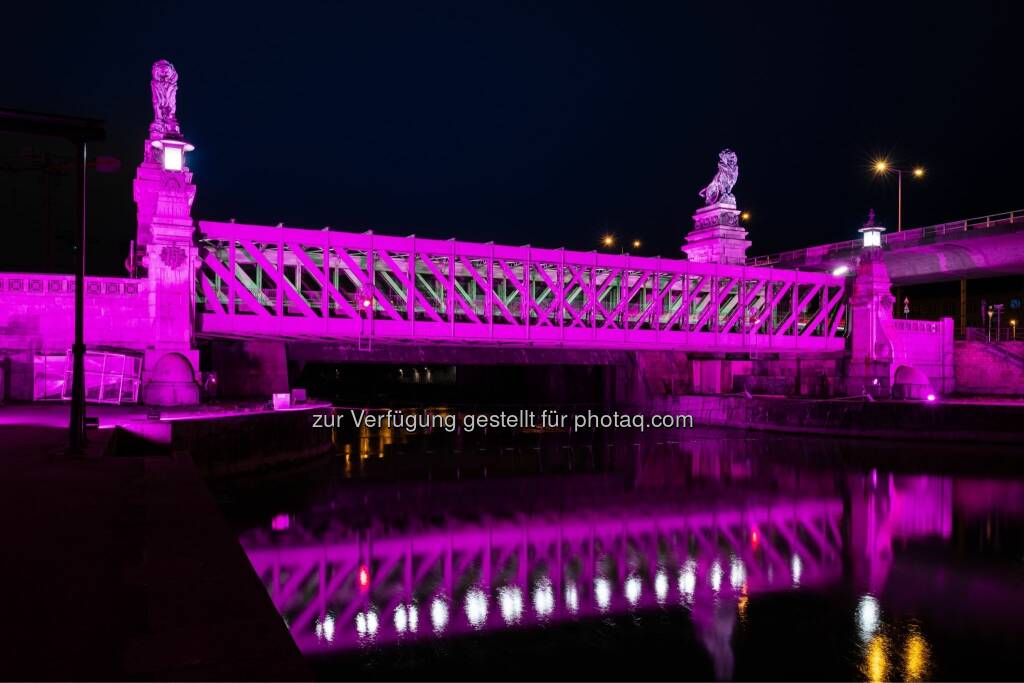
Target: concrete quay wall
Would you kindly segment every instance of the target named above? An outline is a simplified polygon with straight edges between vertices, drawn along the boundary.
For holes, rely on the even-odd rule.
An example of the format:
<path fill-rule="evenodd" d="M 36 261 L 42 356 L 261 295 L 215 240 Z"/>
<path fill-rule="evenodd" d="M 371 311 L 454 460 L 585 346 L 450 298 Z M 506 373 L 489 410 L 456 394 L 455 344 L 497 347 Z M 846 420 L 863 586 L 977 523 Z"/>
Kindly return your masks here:
<path fill-rule="evenodd" d="M 871 438 L 1019 443 L 1024 436 L 1024 404 L 975 403 L 939 400 L 935 402 L 902 401 L 822 400 L 778 397 L 711 396 L 682 396 L 654 402 L 651 412 L 693 415 L 694 426 L 721 426 L 759 430 Z"/>
<path fill-rule="evenodd" d="M 247 474 L 298 464 L 324 455 L 332 449 L 332 429 L 315 427 L 316 414 L 332 412 L 332 406 L 315 404 L 305 408 L 277 411 L 244 411 L 183 418 L 131 421 L 119 426 L 113 452 L 118 455 L 130 455 L 144 453 L 188 453 L 200 474 L 207 480 Z"/>

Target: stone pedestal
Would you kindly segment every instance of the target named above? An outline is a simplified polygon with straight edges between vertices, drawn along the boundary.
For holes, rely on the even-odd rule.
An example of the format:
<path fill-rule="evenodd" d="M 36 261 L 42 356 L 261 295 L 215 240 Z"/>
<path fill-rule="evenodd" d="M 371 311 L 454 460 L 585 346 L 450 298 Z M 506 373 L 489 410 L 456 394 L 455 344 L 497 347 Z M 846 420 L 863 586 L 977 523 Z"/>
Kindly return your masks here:
<path fill-rule="evenodd" d="M 867 394 L 876 397 L 889 397 L 891 390 L 891 371 L 893 359 L 893 343 L 890 337 L 893 333 L 892 308 L 895 299 L 891 292 L 891 282 L 882 255 L 882 249 L 877 247 L 864 249 L 857 271 L 850 302 L 851 312 L 851 339 L 850 356 L 847 368 L 846 393 L 851 396 Z"/>
<path fill-rule="evenodd" d="M 196 190 L 187 166 L 178 171 L 164 170 L 159 153 L 153 154 L 151 141 L 147 141 L 146 160 L 139 166 L 134 183 L 134 197 L 138 207 L 137 243 L 145 273 L 149 315 L 152 325 L 143 366 L 141 399 L 144 403 L 158 405 L 181 405 L 198 403 L 200 395 L 197 379 L 198 354 L 193 345 L 193 320 L 195 305 L 195 279 L 198 260 L 191 209 Z"/>
<path fill-rule="evenodd" d="M 690 261 L 706 263 L 744 264 L 746 260 L 746 251 L 752 243 L 746 239 L 747 231 L 739 225 L 740 212 L 734 204 L 720 202 L 698 210 L 693 217 L 694 229 L 686 235 L 686 244 L 681 248 Z"/>

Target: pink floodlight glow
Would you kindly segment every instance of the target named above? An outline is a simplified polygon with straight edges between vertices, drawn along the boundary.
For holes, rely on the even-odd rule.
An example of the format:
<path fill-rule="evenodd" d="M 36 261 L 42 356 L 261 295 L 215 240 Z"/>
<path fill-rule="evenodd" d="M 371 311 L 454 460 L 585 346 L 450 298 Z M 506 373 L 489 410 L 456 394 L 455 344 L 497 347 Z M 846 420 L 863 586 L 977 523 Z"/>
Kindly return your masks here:
<path fill-rule="evenodd" d="M 273 517 L 271 523 L 271 527 L 273 531 L 285 531 L 289 529 L 290 525 L 290 516 L 287 514 L 278 514 Z"/>
<path fill-rule="evenodd" d="M 931 393 L 927 395 L 927 401 L 932 402 L 936 401 L 936 395 L 932 393 Z"/>

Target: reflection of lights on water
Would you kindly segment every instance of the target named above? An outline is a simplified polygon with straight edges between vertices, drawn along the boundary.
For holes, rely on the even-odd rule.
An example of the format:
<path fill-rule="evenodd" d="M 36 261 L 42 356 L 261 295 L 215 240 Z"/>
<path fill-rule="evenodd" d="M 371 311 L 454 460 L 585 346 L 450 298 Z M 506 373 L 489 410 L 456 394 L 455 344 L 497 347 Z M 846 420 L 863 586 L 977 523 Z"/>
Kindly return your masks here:
<path fill-rule="evenodd" d="M 355 619 L 357 634 L 361 637 L 373 637 L 376 633 L 378 629 L 379 623 L 377 615 L 375 611 L 371 609 L 365 612 L 361 612 L 356 615 Z"/>
<path fill-rule="evenodd" d="M 654 585 L 655 593 L 658 604 L 663 604 L 667 598 L 668 590 L 668 578 L 664 571 L 659 570 L 655 576 Z"/>
<path fill-rule="evenodd" d="M 799 556 L 794 553 L 791 558 L 791 564 L 792 584 L 795 589 L 800 586 L 802 574 L 802 562 Z"/>
<path fill-rule="evenodd" d="M 746 579 L 746 572 L 745 567 L 741 559 L 733 555 L 730 560 L 730 584 L 734 591 L 739 591 Z"/>
<path fill-rule="evenodd" d="M 579 606 L 579 602 L 578 591 L 575 585 L 571 583 L 566 586 L 565 593 L 565 603 L 567 608 L 570 612 L 575 614 L 578 610 Z"/>
<path fill-rule="evenodd" d="M 625 594 L 630 604 L 635 606 L 641 597 L 642 589 L 642 584 L 640 578 L 635 575 L 631 575 L 627 580 L 625 584 Z"/>
<path fill-rule="evenodd" d="M 865 654 L 865 661 L 862 666 L 862 670 L 868 680 L 874 683 L 879 683 L 890 679 L 887 675 L 889 666 L 888 645 L 884 637 L 879 635 L 874 637 L 867 646 Z"/>
<path fill-rule="evenodd" d="M 522 590 L 517 586 L 502 586 L 498 592 L 498 600 L 502 616 L 507 624 L 512 624 L 518 622 L 521 617 L 523 608 Z"/>
<path fill-rule="evenodd" d="M 696 585 L 696 565 L 693 559 L 688 559 L 684 564 L 680 571 L 678 584 L 680 593 L 685 603 L 692 603 Z"/>
<path fill-rule="evenodd" d="M 750 537 L 751 547 L 755 549 L 759 546 L 760 540 L 760 535 L 757 528 L 752 528 Z"/>
<path fill-rule="evenodd" d="M 911 632 L 908 636 L 904 656 L 904 667 L 905 681 L 918 681 L 927 677 L 929 660 L 929 648 L 924 638 L 918 632 Z"/>
<path fill-rule="evenodd" d="M 369 587 L 370 579 L 369 569 L 367 565 L 361 565 L 358 570 L 357 578 L 360 589 L 365 591 Z"/>
<path fill-rule="evenodd" d="M 395 608 L 394 619 L 394 623 L 396 632 L 403 633 L 407 630 L 410 632 L 416 632 L 418 623 L 418 615 L 417 610 L 414 604 L 405 605 L 400 604 Z"/>
<path fill-rule="evenodd" d="M 553 588 L 550 580 L 545 577 L 539 580 L 534 588 L 533 597 L 533 603 L 534 609 L 538 616 L 545 617 L 551 614 L 554 608 L 554 599 Z"/>
<path fill-rule="evenodd" d="M 878 602 L 875 597 L 869 594 L 865 594 L 860 600 L 857 607 L 857 622 L 860 636 L 865 643 L 874 635 L 878 628 L 880 617 L 880 607 Z"/>
<path fill-rule="evenodd" d="M 466 600 L 465 609 L 468 620 L 473 626 L 477 628 L 481 627 L 486 620 L 488 608 L 487 601 L 487 596 L 478 588 L 473 588 L 466 594 Z"/>
<path fill-rule="evenodd" d="M 445 600 L 439 596 L 434 598 L 431 604 L 431 621 L 434 631 L 439 634 L 446 628 L 449 618 L 449 611 Z"/>
<path fill-rule="evenodd" d="M 709 577 L 710 584 L 713 591 L 717 592 L 720 590 L 723 572 L 720 562 L 716 559 L 713 563 L 710 570 Z"/>
<path fill-rule="evenodd" d="M 320 617 L 316 621 L 314 630 L 317 638 L 321 640 L 333 641 L 335 632 L 335 615 L 331 612 L 327 612 L 321 621 Z"/>
<path fill-rule="evenodd" d="M 600 577 L 595 580 L 594 592 L 598 607 L 602 611 L 607 610 L 610 604 L 611 594 L 611 584 L 606 578 Z"/>

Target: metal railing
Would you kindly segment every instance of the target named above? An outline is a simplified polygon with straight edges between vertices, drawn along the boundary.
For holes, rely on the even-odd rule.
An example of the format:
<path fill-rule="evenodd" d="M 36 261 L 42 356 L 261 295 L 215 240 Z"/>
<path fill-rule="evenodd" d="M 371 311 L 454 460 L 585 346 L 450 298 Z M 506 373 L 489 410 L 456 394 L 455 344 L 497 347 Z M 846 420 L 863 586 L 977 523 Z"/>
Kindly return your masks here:
<path fill-rule="evenodd" d="M 890 245 L 915 243 L 927 238 L 977 230 L 1001 225 L 1024 222 L 1024 210 L 1017 210 L 901 231 L 882 235 L 882 245 Z M 860 238 L 841 242 L 787 251 L 774 254 L 750 257 L 745 264 L 749 266 L 770 266 L 776 264 L 803 260 L 810 254 L 822 257 L 826 257 L 859 249 L 862 243 Z"/>

